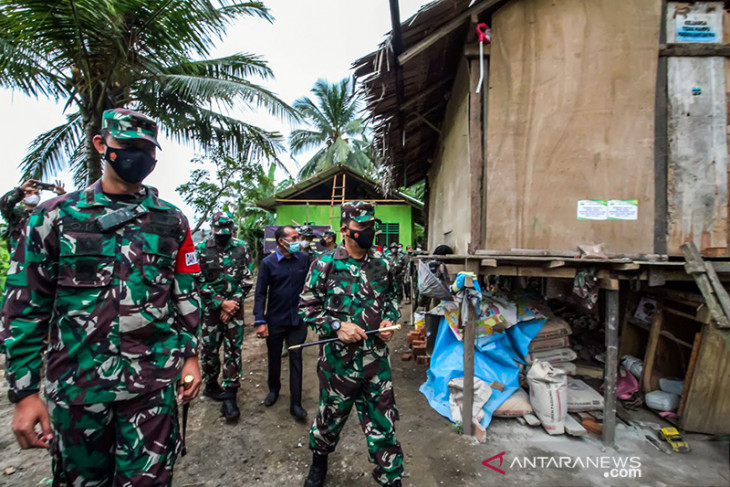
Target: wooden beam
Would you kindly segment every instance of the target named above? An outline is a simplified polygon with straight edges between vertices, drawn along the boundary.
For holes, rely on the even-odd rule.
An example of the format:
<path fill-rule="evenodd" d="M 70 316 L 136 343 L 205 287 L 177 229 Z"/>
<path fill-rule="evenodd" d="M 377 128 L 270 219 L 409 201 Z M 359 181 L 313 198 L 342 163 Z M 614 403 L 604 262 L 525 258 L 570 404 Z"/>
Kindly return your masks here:
<path fill-rule="evenodd" d="M 470 233 L 469 254 L 482 247 L 483 222 L 482 207 L 483 193 L 482 189 L 484 165 L 483 136 L 482 104 L 483 92 L 476 93 L 480 79 L 479 59 L 469 61 L 470 81 L 468 125 L 469 172 L 470 210 Z M 488 68 L 485 67 L 483 86 L 488 86 Z"/>
<path fill-rule="evenodd" d="M 480 55 L 479 50 L 479 42 L 465 45 L 464 50 L 464 56 L 468 58 L 476 58 L 478 59 Z M 491 44 L 486 44 L 483 49 L 485 58 L 489 57 L 491 52 Z"/>
<path fill-rule="evenodd" d="M 482 259 L 479 264 L 483 267 L 491 267 L 496 268 L 497 266 L 497 260 L 495 259 Z"/>
<path fill-rule="evenodd" d="M 681 44 L 668 44 L 660 46 L 659 57 L 730 57 L 730 44 L 679 43 Z"/>
<path fill-rule="evenodd" d="M 473 401 L 474 381 L 474 361 L 475 345 L 476 323 L 476 310 L 469 300 L 467 306 L 467 316 L 462 318 L 462 322 L 464 326 L 463 344 L 464 346 L 464 378 L 462 420 L 463 434 L 469 435 L 473 435 L 472 416 Z"/>
<path fill-rule="evenodd" d="M 454 76 L 449 76 L 434 84 L 433 84 L 427 89 L 422 91 L 415 96 L 407 100 L 401 107 L 402 111 L 407 111 L 414 107 L 417 103 L 430 95 L 435 92 L 443 89 L 444 85 L 454 79 Z"/>
<path fill-rule="evenodd" d="M 434 131 L 440 135 L 441 134 L 441 130 L 432 123 L 426 119 L 423 115 L 419 114 L 416 114 L 417 119 L 419 119 L 429 127 L 434 130 Z"/>
<path fill-rule="evenodd" d="M 447 35 L 464 24 L 473 14 L 477 15 L 491 7 L 492 7 L 504 0 L 484 0 L 474 5 L 429 35 L 397 57 L 399 64 L 402 65 L 413 59 Z"/>

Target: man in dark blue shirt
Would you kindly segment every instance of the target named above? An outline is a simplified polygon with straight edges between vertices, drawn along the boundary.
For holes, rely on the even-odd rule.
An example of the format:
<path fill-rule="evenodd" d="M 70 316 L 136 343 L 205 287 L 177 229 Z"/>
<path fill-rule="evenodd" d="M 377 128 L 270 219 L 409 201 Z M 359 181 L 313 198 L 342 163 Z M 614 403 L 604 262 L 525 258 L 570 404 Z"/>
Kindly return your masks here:
<path fill-rule="evenodd" d="M 256 332 L 259 338 L 266 338 L 268 354 L 268 380 L 269 392 L 264 401 L 265 406 L 271 406 L 277 401 L 281 385 L 281 351 L 285 338 L 290 345 L 302 344 L 307 336 L 307 328 L 298 313 L 299 297 L 304 285 L 309 266 L 309 258 L 307 254 L 299 251 L 299 236 L 296 229 L 290 226 L 282 226 L 275 231 L 277 250 L 262 260 L 256 286 L 254 312 Z M 302 350 L 298 349 L 289 352 L 290 378 L 290 412 L 297 420 L 303 420 L 307 415 L 301 404 L 302 378 Z"/>

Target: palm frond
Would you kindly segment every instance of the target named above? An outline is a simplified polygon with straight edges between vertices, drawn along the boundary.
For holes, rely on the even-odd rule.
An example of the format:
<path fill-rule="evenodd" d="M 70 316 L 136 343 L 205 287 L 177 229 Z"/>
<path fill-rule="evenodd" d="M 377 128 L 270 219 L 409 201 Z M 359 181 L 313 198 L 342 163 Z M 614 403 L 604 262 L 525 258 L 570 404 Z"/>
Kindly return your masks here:
<path fill-rule="evenodd" d="M 76 113 L 67 117 L 67 122 L 56 127 L 40 135 L 30 143 L 29 152 L 20 164 L 22 175 L 21 180 L 32 178 L 37 179 L 50 178 L 57 173 L 69 167 L 69 163 L 75 159 L 76 151 L 83 137 L 83 124 L 80 113 Z"/>

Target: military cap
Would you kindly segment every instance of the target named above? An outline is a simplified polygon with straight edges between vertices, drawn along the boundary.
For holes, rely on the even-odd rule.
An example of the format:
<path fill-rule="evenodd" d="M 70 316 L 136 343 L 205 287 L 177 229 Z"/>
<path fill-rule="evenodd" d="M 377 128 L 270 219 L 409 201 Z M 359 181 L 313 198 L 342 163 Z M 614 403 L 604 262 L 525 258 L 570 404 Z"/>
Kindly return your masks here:
<path fill-rule="evenodd" d="M 328 230 L 323 233 L 323 236 L 329 236 L 333 238 L 337 237 L 335 232 L 331 230 Z"/>
<path fill-rule="evenodd" d="M 104 111 L 102 117 L 102 129 L 108 130 L 111 136 L 119 140 L 134 139 L 142 139 L 151 142 L 161 149 L 161 147 L 157 139 L 158 130 L 157 123 L 152 119 L 142 113 L 126 109 L 117 108 Z"/>
<path fill-rule="evenodd" d="M 234 220 L 232 214 L 228 212 L 219 211 L 214 214 L 212 218 L 213 233 L 217 235 L 231 235 L 233 230 Z"/>
<path fill-rule="evenodd" d="M 381 220 L 375 218 L 374 209 L 373 205 L 370 203 L 362 201 L 352 201 L 354 202 L 349 202 L 342 205 L 342 218 L 348 218 L 354 221 L 362 223 L 363 222 L 375 221 L 381 224 Z"/>
<path fill-rule="evenodd" d="M 303 225 L 299 227 L 298 227 L 297 231 L 298 231 L 300 237 L 313 237 L 315 236 L 311 226 L 307 225 Z"/>
<path fill-rule="evenodd" d="M 389 248 L 394 249 L 392 248 L 396 248 L 398 247 L 398 243 L 396 242 L 391 242 L 389 246 Z"/>

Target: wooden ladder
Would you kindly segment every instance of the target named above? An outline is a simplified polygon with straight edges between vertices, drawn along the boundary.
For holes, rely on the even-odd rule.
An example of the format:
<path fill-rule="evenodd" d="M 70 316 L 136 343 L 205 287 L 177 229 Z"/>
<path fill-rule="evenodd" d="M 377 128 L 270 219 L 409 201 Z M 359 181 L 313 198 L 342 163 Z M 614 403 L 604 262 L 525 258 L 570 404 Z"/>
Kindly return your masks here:
<path fill-rule="evenodd" d="M 341 175 L 335 175 L 333 179 L 330 210 L 329 223 L 332 228 L 332 220 L 340 216 L 341 212 L 335 213 L 335 205 L 341 206 L 345 201 L 345 196 L 346 174 L 342 173 Z M 338 176 L 341 176 L 341 182 L 338 186 Z"/>

